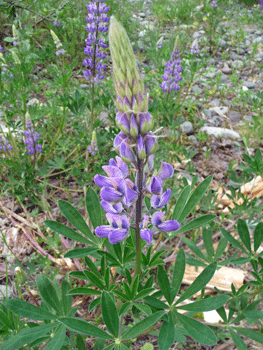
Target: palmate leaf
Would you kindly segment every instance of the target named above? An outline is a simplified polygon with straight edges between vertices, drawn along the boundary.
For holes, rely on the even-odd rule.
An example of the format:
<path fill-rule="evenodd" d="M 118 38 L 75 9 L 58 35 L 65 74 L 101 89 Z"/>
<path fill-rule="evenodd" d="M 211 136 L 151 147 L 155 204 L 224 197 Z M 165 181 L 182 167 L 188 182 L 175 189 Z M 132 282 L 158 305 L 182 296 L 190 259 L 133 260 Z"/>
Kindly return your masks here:
<path fill-rule="evenodd" d="M 214 274 L 217 266 L 216 261 L 205 268 L 197 277 L 184 293 L 177 301 L 175 305 L 189 298 L 207 285 L 208 282 L 210 281 Z"/>
<path fill-rule="evenodd" d="M 97 243 L 97 239 L 95 235 L 93 234 L 92 233 L 86 222 L 82 216 L 78 211 L 78 210 L 74 208 L 71 204 L 66 201 L 62 200 L 58 200 L 59 207 L 62 213 L 74 227 L 82 233 L 92 241 L 92 242 Z"/>
<path fill-rule="evenodd" d="M 151 327 L 164 315 L 164 311 L 159 311 L 155 313 L 154 314 L 147 317 L 141 321 L 139 322 L 126 332 L 125 332 L 121 338 L 124 340 L 130 339 L 136 337 Z"/>
<path fill-rule="evenodd" d="M 53 337 L 48 343 L 45 349 L 46 350 L 60 350 L 62 347 L 64 343 L 66 334 L 66 328 L 64 325 L 60 325 L 60 326 L 56 332 L 55 333 Z"/>
<path fill-rule="evenodd" d="M 58 296 L 54 287 L 50 280 L 44 275 L 40 275 L 36 276 L 36 281 L 38 289 L 43 300 L 62 316 L 62 306 L 59 300 Z"/>
<path fill-rule="evenodd" d="M 212 176 L 208 176 L 205 180 L 200 183 L 193 191 L 184 208 L 178 220 L 181 223 L 196 206 L 198 203 L 200 201 L 210 185 L 210 184 L 212 180 Z"/>
<path fill-rule="evenodd" d="M 251 251 L 251 243 L 249 231 L 247 226 L 246 222 L 240 219 L 238 219 L 237 226 L 239 235 L 241 239 L 241 240 L 245 246 L 248 250 L 250 253 Z"/>
<path fill-rule="evenodd" d="M 179 321 L 192 338 L 198 342 L 205 345 L 213 345 L 217 343 L 217 339 L 215 335 L 211 329 L 207 326 L 193 319 L 181 314 L 176 312 L 176 315 Z"/>
<path fill-rule="evenodd" d="M 247 347 L 245 343 L 240 336 L 236 333 L 230 328 L 229 330 L 231 335 L 232 340 L 233 338 L 234 343 L 238 349 L 239 350 L 247 350 Z"/>
<path fill-rule="evenodd" d="M 260 332 L 255 331 L 248 329 L 237 327 L 236 328 L 235 328 L 237 331 L 238 332 L 244 336 L 253 340 L 261 344 L 263 344 L 263 334 Z"/>
<path fill-rule="evenodd" d="M 99 199 L 95 191 L 90 187 L 89 187 L 86 194 L 86 205 L 87 211 L 89 215 L 90 220 L 94 229 L 98 226 L 102 225 L 101 206 Z"/>
<path fill-rule="evenodd" d="M 50 331 L 55 328 L 58 324 L 57 322 L 53 322 L 55 323 L 47 324 L 42 324 L 36 327 L 30 328 L 25 328 L 23 329 L 18 333 L 14 336 L 9 339 L 1 346 L 0 350 L 14 350 L 18 349 L 26 344 L 31 343 L 40 338 L 44 336 Z"/>
<path fill-rule="evenodd" d="M 170 239 L 171 238 L 179 234 L 187 232 L 195 229 L 201 226 L 203 226 L 207 224 L 209 222 L 215 219 L 216 215 L 212 214 L 207 214 L 192 220 L 190 222 L 183 226 L 178 230 L 173 233 L 171 233 L 168 235 Z"/>
<path fill-rule="evenodd" d="M 58 319 L 58 321 L 65 325 L 66 327 L 74 332 L 76 332 L 82 334 L 96 337 L 104 339 L 112 340 L 114 339 L 111 335 L 97 327 L 80 318 L 75 318 L 63 317 Z"/>
<path fill-rule="evenodd" d="M 15 299 L 6 299 L 2 302 L 5 307 L 6 307 L 16 314 L 23 317 L 35 320 L 53 320 L 57 318 L 57 316 L 46 310 L 40 307 L 38 307 L 27 302 L 21 300 Z"/>
<path fill-rule="evenodd" d="M 190 311 L 199 312 L 204 312 L 214 310 L 219 308 L 225 304 L 230 298 L 230 296 L 222 294 L 217 296 L 211 297 L 206 298 L 189 304 L 176 307 L 179 309 Z"/>
<path fill-rule="evenodd" d="M 86 248 L 79 248 L 71 250 L 64 254 L 64 257 L 67 258 L 75 258 L 86 257 L 87 255 L 91 255 L 98 250 L 96 248 L 88 247 Z"/>
<path fill-rule="evenodd" d="M 119 318 L 117 309 L 115 303 L 107 292 L 104 291 L 102 294 L 101 301 L 101 309 L 104 322 L 109 332 L 115 336 L 116 337 L 118 337 L 119 331 Z"/>
<path fill-rule="evenodd" d="M 170 306 L 173 300 L 172 299 L 170 284 L 168 277 L 165 271 L 162 266 L 159 266 L 158 269 L 157 277 L 158 281 L 158 284 L 160 288 L 162 293 L 169 304 Z"/>
<path fill-rule="evenodd" d="M 160 330 L 159 336 L 158 339 L 158 345 L 160 349 L 161 350 L 168 350 L 172 345 L 174 341 L 175 333 L 175 327 L 173 319 L 171 312 L 169 312 L 168 315 L 168 320 L 163 322 L 163 324 Z"/>
<path fill-rule="evenodd" d="M 55 221 L 49 220 L 47 220 L 43 222 L 45 225 L 54 231 L 60 234 L 77 242 L 84 243 L 84 244 L 88 244 L 92 243 L 88 239 L 67 226 Z"/>
<path fill-rule="evenodd" d="M 191 188 L 189 185 L 185 187 L 184 188 L 181 192 L 179 197 L 177 201 L 172 215 L 172 219 L 174 220 L 178 220 L 183 210 L 188 199 L 190 192 Z"/>

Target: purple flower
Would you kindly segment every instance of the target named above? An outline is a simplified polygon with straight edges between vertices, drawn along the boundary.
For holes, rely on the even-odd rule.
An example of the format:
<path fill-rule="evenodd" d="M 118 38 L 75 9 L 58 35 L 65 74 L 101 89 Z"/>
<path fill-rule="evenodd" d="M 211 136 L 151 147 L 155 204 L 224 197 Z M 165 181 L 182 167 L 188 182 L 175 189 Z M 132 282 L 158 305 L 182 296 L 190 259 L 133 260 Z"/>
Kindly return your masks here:
<path fill-rule="evenodd" d="M 160 230 L 165 232 L 169 232 L 176 231 L 180 228 L 180 224 L 175 220 L 164 221 L 165 213 L 166 212 L 155 212 L 152 216 L 151 220 L 152 224 L 158 228 Z"/>
<path fill-rule="evenodd" d="M 197 39 L 195 39 L 192 44 L 191 49 L 191 54 L 195 54 L 200 53 L 199 46 L 198 48 L 198 43 Z"/>
<path fill-rule="evenodd" d="M 43 152 L 41 144 L 37 144 L 37 142 L 41 135 L 40 133 L 36 133 L 34 127 L 33 129 L 32 123 L 27 121 L 26 124 L 26 129 L 23 133 L 24 137 L 25 135 L 26 137 L 24 141 L 27 146 L 26 147 L 27 151 L 28 150 L 27 154 L 31 154 L 32 155 L 36 153 L 41 153 Z"/>
<path fill-rule="evenodd" d="M 218 4 L 216 0 L 213 0 L 211 3 L 211 8 L 217 8 L 218 6 Z"/>
<path fill-rule="evenodd" d="M 55 26 L 60 27 L 61 25 L 62 24 L 58 21 L 56 19 L 53 23 L 54 28 Z"/>
<path fill-rule="evenodd" d="M 160 194 L 162 190 L 163 183 L 161 179 L 159 177 L 153 176 L 148 186 L 147 187 L 148 191 L 153 194 Z"/>
<path fill-rule="evenodd" d="M 88 15 L 86 19 L 87 23 L 86 29 L 89 34 L 85 41 L 87 46 L 84 49 L 84 54 L 91 57 L 86 58 L 83 62 L 83 65 L 88 68 L 83 71 L 84 76 L 87 80 L 94 79 L 95 82 L 98 82 L 104 78 L 103 72 L 106 67 L 107 66 L 101 62 L 106 58 L 106 56 L 103 49 L 107 48 L 104 37 L 100 37 L 101 33 L 105 33 L 108 31 L 108 27 L 109 17 L 105 14 L 109 11 L 109 7 L 104 3 L 100 0 L 90 1 L 89 5 L 87 5 Z"/>
<path fill-rule="evenodd" d="M 171 192 L 170 188 L 161 195 L 153 195 L 151 199 L 151 207 L 155 209 L 159 209 L 165 206 L 168 202 L 170 198 Z"/>
<path fill-rule="evenodd" d="M 179 55 L 179 47 L 175 46 L 174 50 L 170 59 L 166 64 L 165 71 L 164 75 L 162 75 L 163 81 L 160 85 L 164 92 L 175 90 L 176 91 L 180 89 L 179 85 L 177 83 L 182 79 L 181 76 L 182 69 L 180 56 Z"/>
<path fill-rule="evenodd" d="M 88 149 L 89 153 L 93 155 L 93 156 L 95 155 L 97 150 L 98 150 L 97 141 L 96 132 L 94 129 L 92 133 L 92 138 L 91 143 L 88 147 Z"/>
<path fill-rule="evenodd" d="M 165 180 L 173 176 L 174 172 L 174 170 L 172 166 L 168 163 L 164 162 L 162 162 L 161 166 L 157 175 L 157 176 L 163 180 Z"/>
<path fill-rule="evenodd" d="M 263 9 L 263 0 L 260 0 L 260 9 Z"/>
<path fill-rule="evenodd" d="M 13 46 L 19 46 L 20 44 L 21 43 L 17 41 L 13 41 Z"/>
<path fill-rule="evenodd" d="M 101 203 L 101 205 L 106 212 L 108 213 L 115 214 L 119 214 L 123 211 L 123 207 L 121 203 L 119 202 L 115 204 L 111 205 L 113 204 L 110 203 L 102 200 Z"/>
<path fill-rule="evenodd" d="M 109 237 L 108 238 L 111 244 L 115 244 L 119 242 L 125 238 L 127 234 L 130 224 L 126 215 L 120 216 L 115 214 L 107 213 L 106 216 L 110 225 L 110 226 L 105 225 L 103 226 L 98 226 L 95 230 L 95 234 L 100 237 L 103 238 Z"/>
<path fill-rule="evenodd" d="M 142 136 L 140 135 L 139 135 L 137 143 L 137 150 L 138 158 L 142 160 L 146 159 L 146 150 L 144 141 Z"/>
<path fill-rule="evenodd" d="M 120 155 L 120 156 L 125 163 L 129 164 L 135 162 L 135 157 L 130 147 L 126 142 L 122 142 L 119 149 Z"/>
<path fill-rule="evenodd" d="M 13 147 L 10 145 L 8 140 L 4 138 L 0 135 L 0 151 L 3 150 L 1 151 L 13 150 Z"/>
<path fill-rule="evenodd" d="M 153 235 L 153 233 L 151 229 L 148 229 L 149 221 L 149 217 L 148 215 L 144 215 L 143 219 L 140 225 L 140 234 L 141 238 L 147 242 L 147 243 L 151 243 Z"/>
<path fill-rule="evenodd" d="M 0 44 L 0 51 L 1 53 L 4 49 Z"/>
<path fill-rule="evenodd" d="M 149 156 L 155 153 L 157 148 L 157 145 L 156 138 L 152 132 L 149 132 L 145 134 L 145 142 L 146 152 L 147 156 Z"/>
<path fill-rule="evenodd" d="M 64 55 L 65 54 L 65 50 L 64 49 L 60 49 L 56 51 L 56 55 L 59 56 L 60 55 Z"/>

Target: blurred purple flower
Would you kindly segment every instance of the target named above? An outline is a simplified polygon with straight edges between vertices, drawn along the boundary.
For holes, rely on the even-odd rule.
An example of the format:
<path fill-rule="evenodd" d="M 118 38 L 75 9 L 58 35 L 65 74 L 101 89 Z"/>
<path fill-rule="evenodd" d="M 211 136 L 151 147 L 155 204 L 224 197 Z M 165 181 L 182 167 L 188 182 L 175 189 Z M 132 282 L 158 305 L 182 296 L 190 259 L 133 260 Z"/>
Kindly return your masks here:
<path fill-rule="evenodd" d="M 180 224 L 175 220 L 164 221 L 165 213 L 166 212 L 155 212 L 152 216 L 151 220 L 152 224 L 158 228 L 160 230 L 166 232 L 171 232 L 176 231 L 180 228 Z"/>
<path fill-rule="evenodd" d="M 263 0 L 260 0 L 260 9 L 263 9 Z"/>
<path fill-rule="evenodd" d="M 60 27 L 61 25 L 62 24 L 58 21 L 56 19 L 53 23 L 53 26 L 56 27 Z"/>
<path fill-rule="evenodd" d="M 179 85 L 177 83 L 182 79 L 181 76 L 182 69 L 180 55 L 178 46 L 175 46 L 172 55 L 170 59 L 166 64 L 165 71 L 164 75 L 162 75 L 163 81 L 160 85 L 160 86 L 163 90 L 163 92 L 172 91 L 172 90 L 176 91 L 180 89 Z"/>
<path fill-rule="evenodd" d="M 1 150 L 3 151 L 12 150 L 13 148 L 9 143 L 9 141 L 8 140 L 4 138 L 0 135 L 0 152 Z"/>
<path fill-rule="evenodd" d="M 0 51 L 1 53 L 4 49 L 0 44 Z"/>
<path fill-rule="evenodd" d="M 64 55 L 65 54 L 65 50 L 64 49 L 60 49 L 56 51 L 56 55 L 59 56 L 60 55 Z"/>
<path fill-rule="evenodd" d="M 41 153 L 43 152 L 41 144 L 37 144 L 37 142 L 39 139 L 41 135 L 40 133 L 36 133 L 31 122 L 26 122 L 26 129 L 23 133 L 24 137 L 25 135 L 26 137 L 24 141 L 27 146 L 26 147 L 27 151 L 28 150 L 27 154 L 31 154 L 32 155 L 36 153 Z"/>
<path fill-rule="evenodd" d="M 217 8 L 218 6 L 218 4 L 216 0 L 213 0 L 211 3 L 211 7 L 213 8 Z"/>
<path fill-rule="evenodd" d="M 87 46 L 84 49 L 84 55 L 90 56 L 83 60 L 83 65 L 88 68 L 83 71 L 84 77 L 88 80 L 94 79 L 95 82 L 98 82 L 104 78 L 103 72 L 106 66 L 102 61 L 107 57 L 103 49 L 107 48 L 104 37 L 100 37 L 101 33 L 105 33 L 108 31 L 108 27 L 109 17 L 105 14 L 109 11 L 109 7 L 104 3 L 100 0 L 90 1 L 89 5 L 87 5 L 88 15 L 86 19 L 87 23 L 88 23 L 86 29 L 89 34 L 85 41 Z"/>

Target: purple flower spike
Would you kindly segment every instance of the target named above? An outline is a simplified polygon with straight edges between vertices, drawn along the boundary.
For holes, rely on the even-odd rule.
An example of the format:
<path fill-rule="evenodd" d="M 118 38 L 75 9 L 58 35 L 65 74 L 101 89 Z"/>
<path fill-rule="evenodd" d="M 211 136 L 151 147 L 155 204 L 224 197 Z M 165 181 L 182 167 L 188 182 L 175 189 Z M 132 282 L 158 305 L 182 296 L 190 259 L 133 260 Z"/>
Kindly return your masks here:
<path fill-rule="evenodd" d="M 180 55 L 178 46 L 175 46 L 174 50 L 170 59 L 166 64 L 165 71 L 164 75 L 162 75 L 163 81 L 161 85 L 160 83 L 160 86 L 163 90 L 163 92 L 172 91 L 172 90 L 176 91 L 180 89 L 179 85 L 177 83 L 182 79 L 181 76 L 182 69 Z"/>
<path fill-rule="evenodd" d="M 100 193 L 102 200 L 106 201 L 107 202 L 116 203 L 122 200 L 122 199 L 124 195 L 120 192 L 114 189 L 115 188 L 107 187 L 103 187 L 100 192 Z"/>
<path fill-rule="evenodd" d="M 131 114 L 130 129 L 130 135 L 133 137 L 137 137 L 138 135 L 138 126 L 136 122 L 135 118 L 133 114 Z"/>
<path fill-rule="evenodd" d="M 260 9 L 263 9 L 263 0 L 260 0 Z"/>
<path fill-rule="evenodd" d="M 141 229 L 140 231 L 140 235 L 142 239 L 148 243 L 148 244 L 151 243 L 153 236 L 153 232 L 149 229 Z"/>
<path fill-rule="evenodd" d="M 10 145 L 8 140 L 4 138 L 0 135 L 0 152 L 1 150 L 5 151 L 9 150 L 13 150 L 13 147 Z"/>
<path fill-rule="evenodd" d="M 211 3 L 211 8 L 217 8 L 218 6 L 218 4 L 216 0 L 213 0 Z"/>
<path fill-rule="evenodd" d="M 135 162 L 135 158 L 133 153 L 131 149 L 126 143 L 127 142 L 122 142 L 122 143 L 119 149 L 120 153 L 120 155 L 123 161 L 128 164 Z"/>
<path fill-rule="evenodd" d="M 156 138 L 152 132 L 149 132 L 145 134 L 145 142 L 146 152 L 147 156 L 151 155 L 155 153 L 157 149 L 157 145 Z"/>
<path fill-rule="evenodd" d="M 146 150 L 143 138 L 141 135 L 139 135 L 137 145 L 137 154 L 139 159 L 144 160 L 146 157 Z"/>
<path fill-rule="evenodd" d="M 116 121 L 117 125 L 122 132 L 126 135 L 129 135 L 130 133 L 130 123 L 126 114 L 118 112 L 116 116 Z"/>
<path fill-rule="evenodd" d="M 153 195 L 151 199 L 151 207 L 155 209 L 159 209 L 165 206 L 168 202 L 170 198 L 171 192 L 171 191 L 169 188 L 168 190 L 164 192 L 161 196 L 159 195 Z"/>
<path fill-rule="evenodd" d="M 165 180 L 173 176 L 174 172 L 174 170 L 172 166 L 168 163 L 164 162 L 162 162 L 161 167 L 157 175 L 159 177 L 163 180 Z"/>
<path fill-rule="evenodd" d="M 87 27 L 86 28 L 89 34 L 85 41 L 86 42 L 86 46 L 84 50 L 84 54 L 90 56 L 84 60 L 83 65 L 89 68 L 83 71 L 84 77 L 89 80 L 93 79 L 95 83 L 101 81 L 104 77 L 103 73 L 106 66 L 102 61 L 107 57 L 103 49 L 107 48 L 107 45 L 105 44 L 105 40 L 101 35 L 101 33 L 106 33 L 108 30 L 108 26 L 109 18 L 106 14 L 109 10 L 105 3 L 100 2 L 103 0 L 95 0 L 90 2 L 88 6 L 87 4 L 88 16 L 86 19 L 87 23 Z"/>
<path fill-rule="evenodd" d="M 155 194 L 159 194 L 161 193 L 163 184 L 161 179 L 159 177 L 153 176 L 150 183 L 147 187 L 148 191 L 151 193 Z"/>
<path fill-rule="evenodd" d="M 108 213 L 115 214 L 119 214 L 123 211 L 123 207 L 121 203 L 120 202 L 112 205 L 112 204 L 102 200 L 101 203 L 102 208 Z"/>
<path fill-rule="evenodd" d="M 167 232 L 177 231 L 180 227 L 180 225 L 178 221 L 174 220 L 164 221 L 165 212 L 156 212 L 152 215 L 152 219 L 151 220 L 153 225 L 157 227 L 158 229 L 162 231 Z"/>
<path fill-rule="evenodd" d="M 27 146 L 26 147 L 27 151 L 28 150 L 27 154 L 33 155 L 34 154 L 43 152 L 41 144 L 37 144 L 37 142 L 41 135 L 40 133 L 36 133 L 34 128 L 33 127 L 31 122 L 27 121 L 26 124 L 26 129 L 23 133 L 24 137 L 25 135 L 26 137 L 24 141 Z"/>

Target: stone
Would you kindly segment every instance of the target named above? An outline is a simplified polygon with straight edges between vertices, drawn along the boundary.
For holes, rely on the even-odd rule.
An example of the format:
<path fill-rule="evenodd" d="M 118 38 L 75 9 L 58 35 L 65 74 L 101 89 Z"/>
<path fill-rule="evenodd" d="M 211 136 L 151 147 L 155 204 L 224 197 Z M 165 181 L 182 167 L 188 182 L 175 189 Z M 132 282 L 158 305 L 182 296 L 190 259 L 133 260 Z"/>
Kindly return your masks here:
<path fill-rule="evenodd" d="M 263 37 L 256 37 L 258 38 L 254 38 L 252 41 L 253 44 L 259 44 L 263 43 Z"/>
<path fill-rule="evenodd" d="M 12 287 L 8 285 L 6 289 L 6 285 L 0 285 L 0 301 L 2 301 L 6 296 L 6 298 L 10 298 L 14 297 L 14 291 L 13 287 Z"/>
<path fill-rule="evenodd" d="M 29 100 L 28 101 L 26 104 L 28 106 L 35 106 L 39 105 L 39 100 L 37 98 L 33 98 Z"/>
<path fill-rule="evenodd" d="M 255 83 L 251 81 L 244 81 L 243 84 L 244 87 L 245 85 L 248 89 L 252 89 L 255 88 Z"/>
<path fill-rule="evenodd" d="M 141 12 L 138 14 L 141 18 L 145 18 L 146 16 L 147 15 L 143 12 Z"/>
<path fill-rule="evenodd" d="M 217 99 L 213 99 L 213 100 L 209 102 L 209 105 L 212 107 L 219 107 L 221 103 L 219 99 L 215 98 Z"/>
<path fill-rule="evenodd" d="M 221 117 L 217 115 L 216 115 L 212 117 L 210 121 L 213 125 L 217 127 L 221 125 L 223 123 L 224 119 Z"/>
<path fill-rule="evenodd" d="M 240 69 L 243 68 L 243 62 L 240 60 L 237 60 L 233 61 L 231 65 L 232 65 L 232 67 L 236 69 Z"/>
<path fill-rule="evenodd" d="M 84 89 L 89 87 L 89 85 L 87 84 L 80 84 L 79 87 Z"/>
<path fill-rule="evenodd" d="M 207 118 L 211 118 L 212 116 L 212 111 L 211 111 L 208 109 L 204 109 L 200 112 L 203 112 Z"/>
<path fill-rule="evenodd" d="M 238 123 L 242 118 L 242 114 L 236 111 L 230 111 L 228 115 L 229 120 L 234 123 Z"/>
<path fill-rule="evenodd" d="M 219 47 L 224 47 L 228 44 L 227 43 L 225 40 L 221 39 L 219 39 L 218 44 Z"/>
<path fill-rule="evenodd" d="M 253 120 L 252 116 L 248 115 L 244 115 L 243 119 L 244 117 L 244 121 L 245 120 L 250 123 L 250 122 L 254 121 Z"/>
<path fill-rule="evenodd" d="M 232 52 L 230 56 L 231 56 L 231 58 L 233 61 L 242 59 L 242 57 L 234 52 Z"/>
<path fill-rule="evenodd" d="M 214 79 L 214 78 L 216 74 L 212 72 L 207 73 L 205 76 L 207 79 Z"/>
<path fill-rule="evenodd" d="M 225 64 L 224 62 L 224 68 L 223 66 L 222 72 L 227 75 L 232 74 L 232 70 L 231 69 L 226 62 Z"/>
<path fill-rule="evenodd" d="M 240 139 L 240 135 L 236 132 L 232 130 L 226 128 L 214 127 L 209 126 L 205 126 L 201 128 L 200 131 L 209 134 L 207 135 L 212 135 L 216 137 L 220 137 L 230 139 Z"/>
<path fill-rule="evenodd" d="M 214 112 L 219 115 L 227 115 L 229 108 L 225 106 L 221 106 L 219 107 L 214 107 L 208 108 L 213 112 Z"/>
<path fill-rule="evenodd" d="M 193 127 L 192 123 L 188 121 L 183 122 L 180 126 L 180 130 L 181 132 L 186 134 L 188 135 L 192 134 L 194 130 Z"/>
<path fill-rule="evenodd" d="M 110 123 L 109 117 L 107 112 L 104 112 L 102 111 L 99 116 L 99 118 L 105 125 L 109 125 Z"/>
<path fill-rule="evenodd" d="M 198 139 L 193 135 L 189 135 L 188 138 L 189 139 L 193 142 L 194 145 L 198 147 L 200 143 Z"/>
<path fill-rule="evenodd" d="M 197 86 L 198 85 L 193 85 L 191 89 L 191 91 L 195 94 L 201 94 L 202 93 L 202 89 Z"/>

